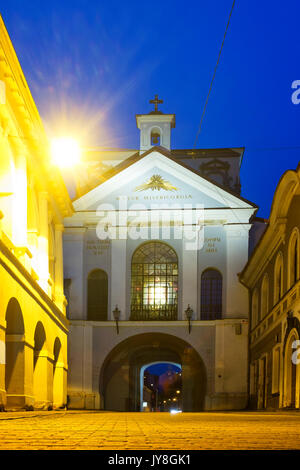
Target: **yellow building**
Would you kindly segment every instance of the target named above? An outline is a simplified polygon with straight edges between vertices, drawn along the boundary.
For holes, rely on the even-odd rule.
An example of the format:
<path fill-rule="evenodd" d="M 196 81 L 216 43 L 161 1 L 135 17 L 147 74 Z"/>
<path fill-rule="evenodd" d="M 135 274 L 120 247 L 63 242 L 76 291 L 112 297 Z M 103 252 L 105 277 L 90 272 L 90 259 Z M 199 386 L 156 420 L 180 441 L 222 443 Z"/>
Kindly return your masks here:
<path fill-rule="evenodd" d="M 300 356 L 299 352 L 300 338 L 300 179 L 300 166 L 295 170 L 289 170 L 285 172 L 280 181 L 275 192 L 270 216 L 266 229 L 251 256 L 246 266 L 240 275 L 240 279 L 249 289 L 251 305 L 249 354 L 250 368 L 250 407 L 259 409 L 268 408 L 300 408 Z"/>
<path fill-rule="evenodd" d="M 72 214 L 70 200 L 60 172 L 51 163 L 49 156 L 49 145 L 37 110 L 2 19 L 0 19 L 0 218 L 0 407 L 5 409 L 59 407 L 66 404 L 67 360 L 67 345 L 68 323 L 65 312 L 66 303 L 63 291 L 63 268 L 62 245 L 63 218 Z"/>

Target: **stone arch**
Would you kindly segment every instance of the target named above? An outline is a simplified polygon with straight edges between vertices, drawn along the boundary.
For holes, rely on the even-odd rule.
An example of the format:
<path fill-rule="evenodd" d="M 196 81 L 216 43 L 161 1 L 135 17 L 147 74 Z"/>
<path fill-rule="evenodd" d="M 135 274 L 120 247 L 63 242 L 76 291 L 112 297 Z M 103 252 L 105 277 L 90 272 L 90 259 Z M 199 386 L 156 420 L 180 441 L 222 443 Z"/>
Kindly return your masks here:
<path fill-rule="evenodd" d="M 283 295 L 283 291 L 284 281 L 283 277 L 284 273 L 283 268 L 283 255 L 281 251 L 277 253 L 277 255 L 274 267 L 274 305 L 278 302 L 279 302 Z"/>
<path fill-rule="evenodd" d="M 300 264 L 300 243 L 299 231 L 298 227 L 295 227 L 292 232 L 289 239 L 288 248 L 288 256 L 287 271 L 288 269 L 287 275 L 288 289 L 292 287 L 297 282 L 299 278 Z"/>
<path fill-rule="evenodd" d="M 35 401 L 35 408 L 45 408 L 49 404 L 48 389 L 48 354 L 46 342 L 46 335 L 44 326 L 41 321 L 38 321 L 35 328 L 34 339 L 33 369 L 33 390 Z"/>
<path fill-rule="evenodd" d="M 16 298 L 11 298 L 8 303 L 6 311 L 6 332 L 5 336 L 6 352 L 5 378 L 6 400 L 7 409 L 23 407 L 25 403 L 25 329 L 22 311 L 19 303 Z"/>
<path fill-rule="evenodd" d="M 141 367 L 140 372 L 140 411 L 143 411 L 143 378 L 145 370 L 154 365 L 161 364 L 163 364 L 162 363 L 162 361 L 153 361 Z M 176 363 L 171 361 L 165 361 L 163 362 L 165 364 L 169 364 L 180 368 L 181 370 L 181 364 Z"/>
<path fill-rule="evenodd" d="M 283 218 L 286 217 L 292 200 L 295 194 L 295 190 L 299 184 L 299 180 L 298 178 L 297 171 L 291 170 L 287 170 L 282 176 L 276 188 L 271 208 L 271 211 L 269 221 L 269 225 L 274 225 L 276 220 L 281 217 Z"/>
<path fill-rule="evenodd" d="M 169 362 L 180 364 L 182 368 L 182 383 L 183 411 L 201 411 L 204 407 L 204 400 L 206 392 L 206 370 L 203 361 L 195 349 L 187 342 L 173 335 L 161 333 L 143 333 L 128 338 L 120 343 L 109 353 L 104 362 L 100 374 L 100 395 L 102 404 L 101 409 L 120 411 L 140 411 L 140 390 L 139 381 L 141 368 L 146 364 L 154 362 Z"/>
<path fill-rule="evenodd" d="M 283 407 L 294 408 L 299 408 L 300 404 L 299 402 L 300 388 L 300 369 L 298 361 L 295 361 L 297 355 L 296 350 L 298 349 L 299 341 L 299 328 L 293 327 L 287 333 L 284 342 L 284 364 L 283 391 Z M 299 326 L 299 321 L 296 325 Z"/>

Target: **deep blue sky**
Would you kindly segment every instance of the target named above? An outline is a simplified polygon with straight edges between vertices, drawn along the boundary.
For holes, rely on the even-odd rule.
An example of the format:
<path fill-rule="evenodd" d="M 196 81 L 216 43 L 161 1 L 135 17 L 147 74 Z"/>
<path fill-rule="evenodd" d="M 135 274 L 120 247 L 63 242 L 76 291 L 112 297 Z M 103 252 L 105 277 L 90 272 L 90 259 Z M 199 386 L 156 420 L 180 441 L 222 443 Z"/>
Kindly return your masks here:
<path fill-rule="evenodd" d="M 181 370 L 181 369 L 173 364 L 167 363 L 158 363 L 160 364 L 155 364 L 151 366 L 150 366 L 145 370 L 148 370 L 150 374 L 162 375 L 163 374 L 170 370 L 171 371 L 174 373 L 182 371 Z"/>
<path fill-rule="evenodd" d="M 72 0 L 33 1 L 11 0 L 1 5 L 1 12 L 36 103 L 50 136 L 58 134 L 76 134 L 84 146 L 138 148 L 138 135 L 134 114 L 148 112 L 151 108 L 147 101 L 157 92 L 164 100 L 162 111 L 176 113 L 176 128 L 173 132 L 172 148 L 192 148 L 233 0 L 216 0 L 212 2 L 201 0 L 181 1 L 177 0 L 109 0 L 94 1 Z M 294 105 L 291 100 L 291 83 L 300 78 L 300 50 L 299 45 L 300 1 L 237 0 L 198 143 L 200 148 L 245 146 L 246 150 L 241 172 L 243 195 L 260 206 L 259 216 L 268 217 L 274 190 L 282 173 L 287 169 L 296 167 L 300 158 L 300 105 Z"/>

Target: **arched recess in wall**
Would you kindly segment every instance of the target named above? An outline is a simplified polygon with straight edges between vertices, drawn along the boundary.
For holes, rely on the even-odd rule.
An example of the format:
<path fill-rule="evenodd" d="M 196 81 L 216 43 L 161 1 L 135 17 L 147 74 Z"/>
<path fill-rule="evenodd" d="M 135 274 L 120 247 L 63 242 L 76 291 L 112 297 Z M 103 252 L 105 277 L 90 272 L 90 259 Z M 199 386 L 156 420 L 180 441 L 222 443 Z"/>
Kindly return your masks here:
<path fill-rule="evenodd" d="M 288 251 L 288 288 L 290 288 L 299 280 L 300 262 L 299 251 L 300 253 L 299 246 L 299 228 L 294 228 L 292 232 L 289 240 Z"/>
<path fill-rule="evenodd" d="M 25 373 L 25 353 L 24 349 L 25 343 L 25 330 L 22 311 L 19 303 L 16 298 L 11 298 L 8 304 L 6 312 L 6 330 L 5 334 L 6 352 L 5 377 L 5 384 L 7 403 L 8 408 L 20 407 L 24 406 L 24 395 Z"/>
<path fill-rule="evenodd" d="M 35 330 L 34 339 L 34 346 L 33 369 L 33 391 L 35 402 L 35 408 L 43 408 L 48 405 L 49 400 L 48 389 L 48 352 L 46 346 L 46 333 L 43 324 L 39 321 L 36 326 Z"/>
<path fill-rule="evenodd" d="M 150 129 L 150 142 L 152 146 L 161 146 L 162 142 L 162 130 L 158 127 L 154 127 Z"/>
<path fill-rule="evenodd" d="M 213 268 L 209 268 L 202 272 L 201 279 L 201 320 L 214 320 L 222 318 L 222 275 L 217 269 Z"/>
<path fill-rule="evenodd" d="M 283 397 L 283 407 L 295 408 L 300 406 L 299 400 L 300 382 L 299 378 L 300 374 L 299 355 L 299 322 L 296 318 L 297 324 L 297 328 L 292 328 L 289 333 L 287 328 L 286 336 L 285 340 L 284 357 Z"/>
<path fill-rule="evenodd" d="M 107 274 L 104 270 L 100 269 L 95 269 L 89 273 L 87 281 L 87 320 L 92 321 L 104 321 L 108 319 L 108 278 Z"/>
<path fill-rule="evenodd" d="M 260 319 L 263 319 L 267 314 L 269 310 L 269 278 L 267 273 L 265 273 L 263 277 L 261 288 L 261 306 L 260 310 L 261 314 L 260 315 Z"/>
<path fill-rule="evenodd" d="M 274 269 L 274 305 L 282 298 L 283 294 L 283 256 L 281 252 L 279 252 L 276 259 Z"/>

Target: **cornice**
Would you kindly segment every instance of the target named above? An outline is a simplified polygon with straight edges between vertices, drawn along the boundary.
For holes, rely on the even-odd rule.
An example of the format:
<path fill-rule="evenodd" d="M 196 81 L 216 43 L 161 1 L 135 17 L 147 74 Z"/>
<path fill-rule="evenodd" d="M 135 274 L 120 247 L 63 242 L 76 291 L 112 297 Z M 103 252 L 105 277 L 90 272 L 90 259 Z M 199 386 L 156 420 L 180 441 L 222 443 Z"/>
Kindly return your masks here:
<path fill-rule="evenodd" d="M 14 279 L 19 283 L 22 287 L 40 306 L 65 332 L 67 332 L 69 323 L 66 317 L 39 285 L 32 277 L 29 273 L 3 241 L 0 239 L 0 251 L 1 255 L 0 260 L 0 264 L 10 275 Z"/>

